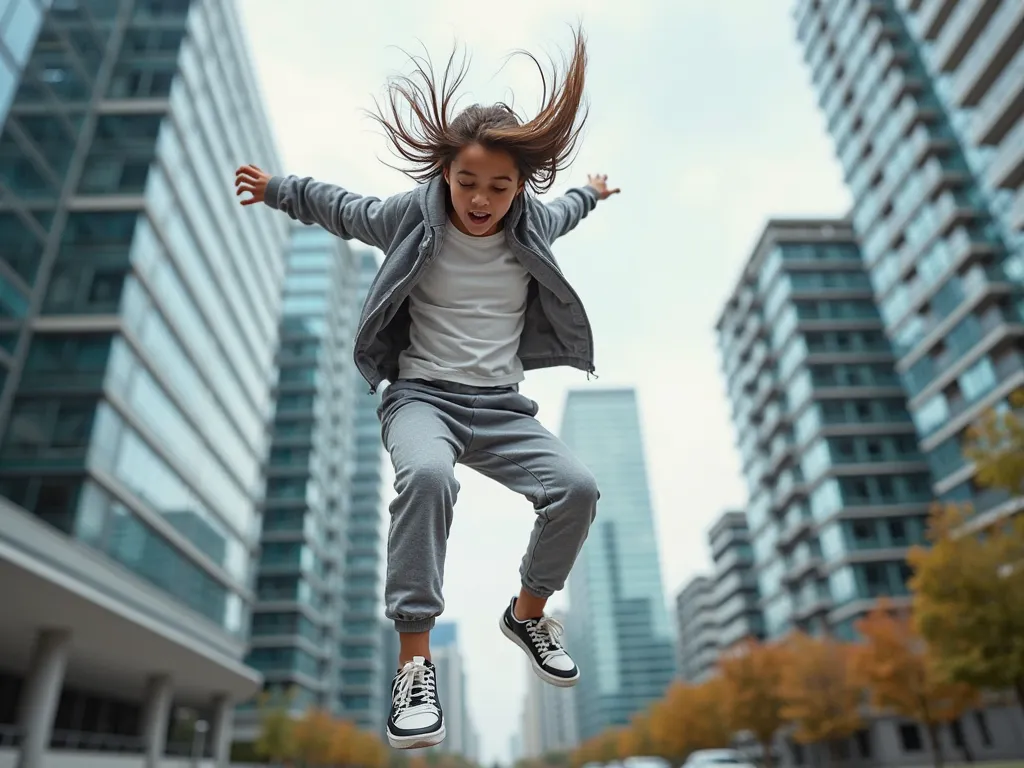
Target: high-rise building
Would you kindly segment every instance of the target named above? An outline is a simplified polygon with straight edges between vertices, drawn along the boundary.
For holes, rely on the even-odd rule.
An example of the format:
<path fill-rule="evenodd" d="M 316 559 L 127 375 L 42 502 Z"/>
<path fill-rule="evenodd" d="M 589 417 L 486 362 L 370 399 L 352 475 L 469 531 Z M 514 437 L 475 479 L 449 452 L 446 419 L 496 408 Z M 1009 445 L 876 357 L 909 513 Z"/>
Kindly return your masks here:
<path fill-rule="evenodd" d="M 628 724 L 630 717 L 661 697 L 675 672 L 674 630 L 665 604 L 659 554 L 647 477 L 637 397 L 634 389 L 569 391 L 561 429 L 562 439 L 595 476 L 601 494 L 597 518 L 569 579 L 570 607 L 567 620 L 569 647 L 583 671 L 576 696 L 578 736 L 583 741 L 612 726 Z"/>
<path fill-rule="evenodd" d="M 894 360 L 851 227 L 846 220 L 773 220 L 766 226 L 716 327 L 749 496 L 747 510 L 767 637 L 777 638 L 796 628 L 813 633 L 830 630 L 845 639 L 853 639 L 853 623 L 883 595 L 907 595 L 906 548 L 924 542 L 925 521 L 932 498 L 928 470 L 918 448 Z"/>
<path fill-rule="evenodd" d="M 346 474 L 348 491 L 344 507 L 344 568 L 342 578 L 341 695 L 340 715 L 366 728 L 379 731 L 386 724 L 390 695 L 384 696 L 394 674 L 397 653 L 386 653 L 379 627 L 383 611 L 382 576 L 385 528 L 382 517 L 383 455 L 377 411 L 381 395 L 370 396 L 367 386 L 352 361 L 352 346 L 362 304 L 379 267 L 374 252 L 363 250 L 356 253 L 356 300 L 348 320 L 348 341 L 345 360 L 349 369 L 348 380 L 351 433 Z"/>
<path fill-rule="evenodd" d="M 0 13 L 0 126 L 4 123 L 7 114 L 20 83 L 23 70 L 33 49 L 47 9 L 52 4 L 52 0 L 13 0 L 5 3 Z"/>
<path fill-rule="evenodd" d="M 527 679 L 527 691 L 523 701 L 522 724 L 522 745 L 524 757 L 535 758 L 545 755 L 572 751 L 579 743 L 575 695 L 576 688 L 559 688 L 543 681 L 534 672 L 528 660 L 523 669 Z M 563 622 L 566 616 L 556 611 L 552 617 Z"/>
<path fill-rule="evenodd" d="M 1023 503 L 996 491 L 980 492 L 972 481 L 974 470 L 961 453 L 961 437 L 966 426 L 1024 384 L 1024 243 L 1021 232 L 1024 203 L 1020 189 L 1024 174 L 1024 46 L 1024 6 L 1019 0 L 951 1 L 892 0 L 799 0 L 795 6 L 796 30 L 854 202 L 852 221 L 903 381 L 922 450 L 930 465 L 935 496 L 944 501 L 973 501 L 978 512 L 1007 515 Z"/>
<path fill-rule="evenodd" d="M 297 717 L 313 706 L 336 714 L 341 711 L 341 638 L 346 629 L 343 605 L 346 528 L 345 511 L 349 490 L 348 470 L 354 445 L 352 415 L 354 401 L 349 350 L 352 337 L 352 318 L 357 297 L 358 258 L 344 242 L 322 229 L 296 225 L 291 227 L 277 357 L 278 374 L 263 514 L 260 557 L 248 663 L 263 673 L 267 691 L 292 694 L 287 706 Z M 254 738 L 257 712 L 250 702 L 239 714 L 239 740 Z"/>
<path fill-rule="evenodd" d="M 42 3 L 3 2 L 4 68 L 30 49 L 0 136 L 0 286 L 4 295 L 0 337 L 4 374 L 0 410 L 0 576 L 8 598 L 0 625 L 0 729 L 14 729 L 27 766 L 40 766 L 49 748 L 181 753 L 193 746 L 176 744 L 167 726 L 186 707 L 214 726 L 204 748 L 224 764 L 231 738 L 233 705 L 259 690 L 261 675 L 242 663 L 247 644 L 270 402 L 287 222 L 267 209 L 238 207 L 230 178 L 241 157 L 269 168 L 279 165 L 234 4 L 223 0 L 57 0 L 35 25 Z"/>
<path fill-rule="evenodd" d="M 764 639 L 763 617 L 759 607 L 759 594 L 752 547 L 745 512 L 730 511 L 723 514 L 712 526 L 707 535 L 715 570 L 711 577 L 697 576 L 677 595 L 676 608 L 678 631 L 678 672 L 682 680 L 692 683 L 700 682 L 711 676 L 721 653 L 747 638 Z"/>
<path fill-rule="evenodd" d="M 444 715 L 446 738 L 442 743 L 429 749 L 433 751 L 461 755 L 469 758 L 471 750 L 475 748 L 472 732 L 473 726 L 469 715 L 465 663 L 458 639 L 458 625 L 451 621 L 438 621 L 430 634 L 431 660 L 435 667 L 439 694 Z"/>
<path fill-rule="evenodd" d="M 930 479 L 894 368 L 894 359 L 850 223 L 846 220 L 772 220 L 766 227 L 716 327 L 750 499 L 747 508 L 767 638 L 776 639 L 795 629 L 814 634 L 828 632 L 842 640 L 855 640 L 854 622 L 885 596 L 898 603 L 906 599 L 909 568 L 904 560 L 909 546 L 924 543 L 926 518 L 931 499 Z M 905 764 L 924 754 L 925 736 L 917 725 L 882 718 L 871 723 L 850 749 L 871 764 Z M 973 712 L 955 726 L 973 750 L 983 750 L 989 759 L 1007 759 L 1015 754 L 1014 732 L 1019 732 L 1019 711 L 1006 708 Z M 801 747 L 786 747 L 798 765 L 808 756 Z"/>

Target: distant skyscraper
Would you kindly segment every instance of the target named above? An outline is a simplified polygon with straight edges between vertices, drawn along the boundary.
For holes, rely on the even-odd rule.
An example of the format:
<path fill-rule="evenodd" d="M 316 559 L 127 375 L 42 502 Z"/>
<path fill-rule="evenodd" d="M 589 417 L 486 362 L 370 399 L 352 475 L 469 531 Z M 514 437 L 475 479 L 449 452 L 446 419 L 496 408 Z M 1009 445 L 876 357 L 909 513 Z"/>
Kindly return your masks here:
<path fill-rule="evenodd" d="M 686 682 L 699 682 L 710 676 L 721 653 L 746 638 L 762 639 L 764 635 L 763 617 L 759 608 L 758 587 L 753 553 L 745 512 L 731 511 L 722 515 L 709 530 L 708 539 L 715 569 L 712 578 L 697 577 L 677 595 L 676 606 L 679 634 L 679 675 Z"/>
<path fill-rule="evenodd" d="M 889 345 L 850 224 L 842 220 L 772 220 L 766 227 L 718 324 L 719 343 L 750 499 L 747 509 L 767 636 L 775 639 L 796 628 L 813 633 L 830 629 L 845 639 L 854 639 L 853 624 L 881 595 L 907 596 L 906 548 L 924 542 L 925 520 L 932 497 L 927 467 L 919 452 Z"/>
<path fill-rule="evenodd" d="M 344 566 L 342 574 L 341 715 L 369 729 L 378 731 L 385 724 L 390 693 L 382 695 L 394 674 L 396 654 L 385 654 L 378 623 L 383 611 L 381 572 L 386 529 L 381 512 L 383 453 L 380 437 L 380 426 L 376 411 L 381 397 L 367 395 L 367 387 L 352 361 L 353 342 L 362 304 L 379 266 L 373 252 L 363 250 L 356 253 L 356 299 L 346 320 L 347 338 L 343 359 L 348 370 L 345 403 L 346 413 L 336 412 L 348 426 L 347 456 L 345 470 L 346 495 L 344 506 Z"/>
<path fill-rule="evenodd" d="M 104 745 L 120 749 L 125 737 L 141 737 L 142 748 L 160 757 L 174 710 L 187 706 L 215 724 L 207 746 L 223 765 L 231 738 L 233 704 L 260 689 L 260 675 L 242 663 L 249 631 L 253 555 L 257 548 L 282 276 L 286 220 L 266 209 L 238 207 L 229 176 L 241 158 L 272 168 L 279 164 L 233 2 L 222 0 L 59 1 L 39 19 L 39 2 L 0 2 L 0 115 L 5 115 L 0 148 L 0 494 L 14 504 L 0 504 L 0 580 L 9 595 L 0 626 L 0 719 L 15 719 L 16 701 L 31 701 L 18 723 L 0 721 L 0 729 L 17 726 L 27 766 L 40 766 L 48 746 Z"/>
<path fill-rule="evenodd" d="M 470 756 L 470 752 L 476 747 L 468 708 L 465 663 L 458 639 L 458 625 L 449 621 L 438 621 L 431 633 L 431 661 L 435 665 L 439 694 L 443 710 L 446 729 L 446 739 L 439 745 L 428 749 L 432 751 Z"/>
<path fill-rule="evenodd" d="M 523 703 L 522 728 L 524 757 L 535 758 L 547 754 L 565 752 L 574 749 L 579 743 L 575 694 L 577 688 L 559 688 L 542 681 L 534 672 L 528 661 L 524 667 L 524 673 L 527 677 L 527 692 Z M 554 617 L 561 621 L 565 620 L 564 615 L 555 612 Z"/>
<path fill-rule="evenodd" d="M 569 580 L 570 609 L 568 618 L 570 649 L 583 671 L 576 695 L 579 737 L 583 741 L 611 726 L 628 723 L 630 717 L 661 697 L 674 674 L 674 634 L 664 599 L 657 542 L 648 485 L 636 393 L 632 388 L 569 392 L 561 430 L 562 439 L 596 477 L 601 494 L 597 518 Z"/>
<path fill-rule="evenodd" d="M 352 380 L 347 363 L 357 291 L 359 257 L 344 242 L 320 228 L 293 226 L 287 264 L 277 360 L 279 370 L 263 519 L 259 572 L 256 584 L 257 603 L 253 617 L 249 663 L 264 674 L 268 691 L 292 691 L 291 709 L 297 717 L 312 706 L 339 714 L 342 710 L 341 638 L 348 628 L 343 614 L 344 564 L 346 533 L 345 509 L 349 491 L 348 467 L 354 450 Z M 241 713 L 239 726 L 250 725 L 255 738 L 256 712 L 251 706 Z"/>
<path fill-rule="evenodd" d="M 794 5 L 797 31 L 846 180 L 855 201 L 852 220 L 904 385 L 922 450 L 929 462 L 935 494 L 943 501 L 973 501 L 978 510 L 1000 516 L 1022 505 L 995 491 L 980 492 L 973 483 L 974 467 L 964 459 L 960 446 L 965 427 L 1024 384 L 1024 191 L 1024 46 L 1024 4 L 1019 0 L 949 1 L 887 0 L 800 0 Z"/>

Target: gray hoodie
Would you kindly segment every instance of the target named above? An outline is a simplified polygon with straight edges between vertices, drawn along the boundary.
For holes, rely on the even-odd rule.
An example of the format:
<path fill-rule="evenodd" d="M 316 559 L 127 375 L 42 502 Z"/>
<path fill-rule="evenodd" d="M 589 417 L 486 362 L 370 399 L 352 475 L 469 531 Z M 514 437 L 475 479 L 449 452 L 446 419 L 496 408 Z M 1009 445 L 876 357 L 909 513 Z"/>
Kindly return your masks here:
<path fill-rule="evenodd" d="M 439 176 L 404 193 L 384 199 L 356 194 L 339 187 L 306 177 L 272 177 L 266 191 L 265 204 L 305 224 L 316 224 L 343 239 L 356 239 L 382 250 L 386 257 L 367 293 L 355 339 L 354 360 L 373 394 L 384 379 L 393 382 L 398 376 L 399 354 L 409 346 L 410 317 L 406 299 L 426 265 L 437 255 L 445 234 L 449 190 L 445 181 Z M 518 355 L 525 370 L 567 365 L 593 374 L 594 346 L 592 329 L 581 300 L 562 273 L 549 247 L 554 241 L 571 230 L 596 207 L 598 195 L 590 186 L 574 189 L 546 204 L 525 193 L 518 195 L 503 222 L 508 245 L 532 277 Z"/>

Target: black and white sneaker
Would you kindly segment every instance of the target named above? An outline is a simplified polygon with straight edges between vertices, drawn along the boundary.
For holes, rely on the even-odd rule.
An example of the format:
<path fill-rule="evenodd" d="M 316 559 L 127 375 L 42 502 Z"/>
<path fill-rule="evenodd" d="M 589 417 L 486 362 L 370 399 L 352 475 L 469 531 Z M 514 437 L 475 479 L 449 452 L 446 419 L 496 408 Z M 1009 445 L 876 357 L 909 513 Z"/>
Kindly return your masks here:
<path fill-rule="evenodd" d="M 390 745 L 397 749 L 411 749 L 428 747 L 441 743 L 445 738 L 446 732 L 443 714 L 437 691 L 435 668 L 431 662 L 418 656 L 403 666 L 395 676 L 392 687 L 392 706 L 386 729 Z"/>
<path fill-rule="evenodd" d="M 513 598 L 510 604 L 501 617 L 500 626 L 502 633 L 526 652 L 536 674 L 544 681 L 559 687 L 572 687 L 578 682 L 580 675 L 579 669 L 562 645 L 563 626 L 558 620 L 547 616 L 537 619 L 517 620 L 514 610 L 517 598 Z"/>

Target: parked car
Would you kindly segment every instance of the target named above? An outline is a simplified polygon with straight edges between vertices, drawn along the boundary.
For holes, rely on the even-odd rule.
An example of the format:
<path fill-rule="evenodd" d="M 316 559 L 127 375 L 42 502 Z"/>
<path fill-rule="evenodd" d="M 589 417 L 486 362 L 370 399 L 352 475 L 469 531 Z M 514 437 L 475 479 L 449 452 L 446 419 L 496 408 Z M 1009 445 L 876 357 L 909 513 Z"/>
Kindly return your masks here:
<path fill-rule="evenodd" d="M 739 751 L 730 749 L 709 749 L 692 752 L 684 764 L 683 768 L 757 768 L 750 760 Z"/>

